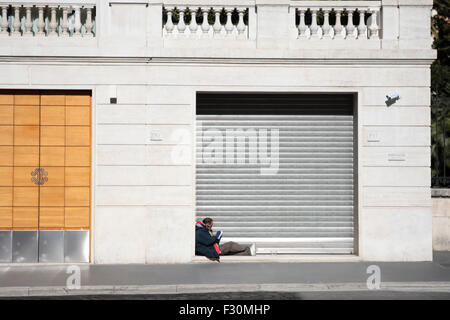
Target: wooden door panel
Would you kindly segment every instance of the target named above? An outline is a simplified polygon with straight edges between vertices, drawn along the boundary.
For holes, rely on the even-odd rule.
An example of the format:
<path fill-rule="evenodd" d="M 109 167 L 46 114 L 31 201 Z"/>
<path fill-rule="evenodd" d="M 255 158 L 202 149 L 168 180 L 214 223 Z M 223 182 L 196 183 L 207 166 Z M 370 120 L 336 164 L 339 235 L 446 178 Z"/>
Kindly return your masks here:
<path fill-rule="evenodd" d="M 48 181 L 42 186 L 47 187 L 64 187 L 65 185 L 65 168 L 63 167 L 43 167 L 43 169 L 49 174 L 47 175 Z"/>
<path fill-rule="evenodd" d="M 90 171 L 90 167 L 65 167 L 65 185 L 68 186 L 78 186 L 76 187 L 85 186 L 89 186 L 90 184 L 90 178 L 91 174 Z"/>
<path fill-rule="evenodd" d="M 0 125 L 12 125 L 13 123 L 13 106 L 11 105 L 0 105 Z"/>
<path fill-rule="evenodd" d="M 91 126 L 91 95 L 75 94 L 35 94 L 28 91 L 27 94 L 0 95 L 0 229 L 37 229 L 90 228 Z M 48 180 L 41 186 L 33 184 L 31 174 L 39 166 L 46 171 Z"/>
<path fill-rule="evenodd" d="M 65 205 L 69 207 L 72 206 L 89 206 L 90 204 L 90 188 L 88 187 L 66 187 L 65 190 Z"/>
<path fill-rule="evenodd" d="M 64 228 L 64 219 L 65 221 L 64 207 L 45 207 L 41 206 L 39 214 L 40 214 L 39 220 L 40 228 Z"/>
<path fill-rule="evenodd" d="M 40 95 L 38 94 L 18 94 L 14 95 L 14 104 L 17 105 L 39 105 L 40 103 Z"/>
<path fill-rule="evenodd" d="M 65 127 L 63 126 L 41 126 L 41 146 L 64 146 L 65 144 Z"/>
<path fill-rule="evenodd" d="M 41 186 L 40 189 L 40 205 L 46 207 L 63 207 L 64 205 L 64 187 L 55 187 Z"/>
<path fill-rule="evenodd" d="M 67 95 L 66 98 L 66 106 L 90 106 L 91 104 L 91 97 L 88 95 Z"/>
<path fill-rule="evenodd" d="M 0 186 L 13 186 L 13 167 L 6 167 L 0 166 Z"/>
<path fill-rule="evenodd" d="M 9 207 L 13 205 L 13 187 L 0 187 L 0 207 Z"/>
<path fill-rule="evenodd" d="M 62 94 L 63 95 L 56 95 L 58 94 L 52 95 L 45 94 L 41 95 L 41 105 L 44 106 L 49 106 L 58 105 L 63 106 L 65 105 L 66 95 Z"/>
<path fill-rule="evenodd" d="M 39 109 L 40 111 L 39 105 L 33 106 L 17 106 L 17 104 L 14 108 L 14 124 L 17 125 L 39 125 Z"/>
<path fill-rule="evenodd" d="M 0 94 L 0 105 L 13 105 L 14 103 L 14 95 L 10 94 Z"/>
<path fill-rule="evenodd" d="M 90 126 L 90 113 L 91 107 L 80 106 L 76 107 L 71 106 L 67 106 L 66 109 L 66 125 L 83 125 Z"/>
<path fill-rule="evenodd" d="M 14 128 L 13 126 L 9 126 L 3 125 L 1 126 L 0 127 L 0 135 L 1 139 L 0 140 L 0 145 L 6 146 L 12 146 L 13 144 L 13 133 Z"/>
<path fill-rule="evenodd" d="M 0 166 L 12 166 L 13 164 L 13 160 L 14 148 L 11 146 L 0 146 Z"/>
<path fill-rule="evenodd" d="M 90 166 L 90 147 L 66 147 L 66 154 L 65 165 L 68 166 Z"/>
<path fill-rule="evenodd" d="M 90 127 L 86 126 L 66 126 L 66 145 L 69 146 L 89 146 L 90 144 Z"/>
<path fill-rule="evenodd" d="M 38 167 L 39 165 L 39 148 L 38 146 L 32 147 L 23 147 L 15 146 L 13 150 L 14 150 L 14 166 L 27 166 Z"/>
<path fill-rule="evenodd" d="M 64 166 L 65 158 L 65 148 L 63 147 L 41 147 L 40 150 L 40 166 L 46 168 L 44 167 L 57 166 Z"/>
<path fill-rule="evenodd" d="M 3 230 L 12 228 L 12 207 L 0 207 L 0 230 Z"/>
<path fill-rule="evenodd" d="M 36 229 L 38 226 L 38 218 L 39 208 L 37 207 L 19 207 L 15 206 L 13 209 L 13 227 L 14 229 L 25 228 L 31 228 Z"/>
<path fill-rule="evenodd" d="M 17 146 L 38 146 L 39 144 L 39 126 L 31 126 L 26 125 L 28 126 L 14 126 L 14 145 Z"/>
<path fill-rule="evenodd" d="M 14 186 L 29 187 L 35 186 L 31 179 L 32 177 L 32 172 L 37 168 L 35 167 L 20 167 L 16 166 L 15 168 L 14 166 Z"/>
<path fill-rule="evenodd" d="M 65 125 L 65 107 L 63 106 L 41 106 L 41 125 Z"/>
<path fill-rule="evenodd" d="M 88 207 L 65 207 L 65 227 L 68 228 L 89 228 L 90 226 L 90 208 Z"/>
<path fill-rule="evenodd" d="M 23 207 L 28 206 L 32 207 L 36 206 L 37 207 L 39 202 L 38 201 L 39 188 L 37 186 L 35 187 L 14 187 L 13 190 L 13 206 L 21 206 Z"/>

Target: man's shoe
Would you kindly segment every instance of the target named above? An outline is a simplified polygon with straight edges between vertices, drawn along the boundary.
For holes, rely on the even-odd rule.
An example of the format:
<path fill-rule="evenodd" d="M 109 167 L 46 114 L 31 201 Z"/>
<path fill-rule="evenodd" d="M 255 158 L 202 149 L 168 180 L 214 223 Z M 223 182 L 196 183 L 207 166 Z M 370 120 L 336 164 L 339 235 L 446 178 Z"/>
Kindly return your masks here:
<path fill-rule="evenodd" d="M 219 262 L 220 264 L 220 258 L 211 258 L 207 257 L 209 260 Z"/>

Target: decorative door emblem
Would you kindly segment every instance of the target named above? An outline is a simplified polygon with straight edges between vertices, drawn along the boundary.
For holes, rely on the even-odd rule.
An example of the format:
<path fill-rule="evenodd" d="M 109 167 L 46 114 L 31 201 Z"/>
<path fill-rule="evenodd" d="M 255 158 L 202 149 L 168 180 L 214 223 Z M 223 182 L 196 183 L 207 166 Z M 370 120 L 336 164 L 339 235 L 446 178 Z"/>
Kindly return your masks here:
<path fill-rule="evenodd" d="M 35 170 L 31 172 L 31 176 L 32 176 L 31 180 L 34 184 L 38 185 L 42 185 L 46 182 L 48 181 L 48 172 L 45 171 L 44 168 L 35 168 Z"/>

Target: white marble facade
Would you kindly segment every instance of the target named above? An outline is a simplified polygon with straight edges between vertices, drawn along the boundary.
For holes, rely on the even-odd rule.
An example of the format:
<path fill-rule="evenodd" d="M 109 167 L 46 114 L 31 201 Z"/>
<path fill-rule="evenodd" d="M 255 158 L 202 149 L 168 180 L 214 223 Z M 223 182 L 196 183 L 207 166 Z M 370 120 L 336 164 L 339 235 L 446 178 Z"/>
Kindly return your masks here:
<path fill-rule="evenodd" d="M 168 37 L 162 27 L 162 7 L 197 6 L 224 7 L 219 0 L 177 1 L 151 0 L 143 1 L 91 1 L 96 7 L 96 32 L 94 37 L 52 37 L 0 35 L 0 88 L 31 89 L 90 89 L 93 95 L 93 160 L 92 263 L 189 263 L 194 255 L 195 179 L 195 115 L 196 91 L 303 92 L 345 92 L 357 94 L 358 174 L 358 255 L 365 261 L 423 261 L 432 259 L 432 229 L 430 183 L 430 65 L 437 54 L 431 48 L 430 21 L 432 0 L 396 0 L 368 1 L 377 11 L 378 38 L 368 39 L 299 39 L 293 10 L 312 3 L 305 1 L 270 0 L 227 1 L 227 6 L 242 5 L 250 9 L 249 21 L 244 38 L 184 37 Z M 395 92 L 401 97 L 393 106 L 386 107 L 386 95 Z M 181 145 L 187 155 L 174 163 L 172 153 Z M 356 8 L 364 1 L 344 1 Z M 335 1 L 334 7 L 344 8 L 344 2 Z M 109 103 L 112 97 L 117 98 L 117 104 Z M 160 139 L 151 138 L 156 131 Z"/>

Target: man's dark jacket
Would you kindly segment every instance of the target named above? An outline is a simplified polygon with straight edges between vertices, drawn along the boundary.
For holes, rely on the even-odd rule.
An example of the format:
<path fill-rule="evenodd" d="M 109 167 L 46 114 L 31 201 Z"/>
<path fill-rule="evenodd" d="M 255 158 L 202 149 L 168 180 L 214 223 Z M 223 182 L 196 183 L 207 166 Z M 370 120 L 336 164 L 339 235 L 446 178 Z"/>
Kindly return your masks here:
<path fill-rule="evenodd" d="M 205 256 L 209 258 L 219 258 L 220 251 L 218 245 L 218 239 L 214 236 L 211 235 L 205 225 L 200 221 L 196 223 L 196 242 L 195 249 L 196 255 L 200 255 Z"/>

